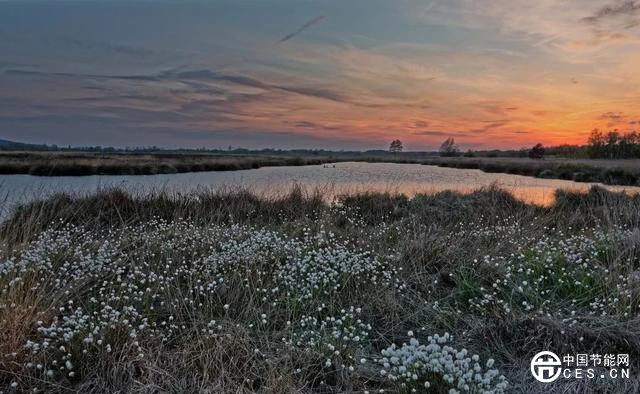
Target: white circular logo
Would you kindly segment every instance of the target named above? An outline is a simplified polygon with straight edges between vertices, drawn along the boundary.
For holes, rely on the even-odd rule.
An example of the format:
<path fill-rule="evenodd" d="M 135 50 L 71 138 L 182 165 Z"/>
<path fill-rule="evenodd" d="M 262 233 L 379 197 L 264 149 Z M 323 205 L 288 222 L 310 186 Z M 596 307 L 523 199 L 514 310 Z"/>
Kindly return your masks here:
<path fill-rule="evenodd" d="M 562 368 L 560 358 L 555 353 L 548 351 L 543 351 L 536 354 L 531 361 L 531 371 L 534 377 L 537 380 L 543 383 L 547 383 L 555 381 L 560 376 Z"/>

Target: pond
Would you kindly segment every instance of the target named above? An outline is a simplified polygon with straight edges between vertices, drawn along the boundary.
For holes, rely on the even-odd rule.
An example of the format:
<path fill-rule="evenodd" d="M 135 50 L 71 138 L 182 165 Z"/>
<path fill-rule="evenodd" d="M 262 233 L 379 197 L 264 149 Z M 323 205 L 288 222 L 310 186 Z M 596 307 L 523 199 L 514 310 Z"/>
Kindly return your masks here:
<path fill-rule="evenodd" d="M 588 190 L 592 184 L 552 179 L 542 179 L 508 174 L 486 173 L 479 170 L 445 168 L 413 164 L 343 162 L 334 164 L 292 167 L 265 167 L 257 169 L 237 171 L 125 176 L 44 177 L 25 175 L 0 175 L 0 191 L 4 214 L 16 204 L 43 198 L 55 192 L 67 192 L 77 194 L 90 194 L 100 189 L 116 186 L 135 192 L 146 192 L 162 190 L 185 193 L 207 188 L 214 189 L 247 188 L 259 194 L 270 196 L 284 194 L 296 185 L 309 189 L 321 188 L 328 196 L 366 191 L 399 192 L 410 196 L 419 193 L 431 193 L 444 190 L 465 192 L 495 184 L 511 192 L 518 198 L 524 201 L 539 204 L 552 203 L 554 191 L 559 188 L 574 190 Z M 610 190 L 625 190 L 631 193 L 640 193 L 640 187 L 606 186 Z"/>

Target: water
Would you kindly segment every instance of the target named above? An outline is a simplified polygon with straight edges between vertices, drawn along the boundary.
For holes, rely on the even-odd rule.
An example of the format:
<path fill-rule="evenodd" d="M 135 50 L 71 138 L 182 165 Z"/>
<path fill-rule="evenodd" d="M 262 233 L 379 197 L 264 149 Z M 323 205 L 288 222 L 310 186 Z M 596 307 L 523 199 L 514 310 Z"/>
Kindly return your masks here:
<path fill-rule="evenodd" d="M 456 169 L 412 164 L 366 163 L 347 162 L 325 165 L 290 167 L 268 167 L 252 170 L 221 172 L 205 172 L 140 176 L 41 177 L 26 175 L 0 175 L 0 196 L 4 197 L 4 214 L 16 204 L 43 198 L 55 192 L 66 192 L 78 194 L 89 194 L 101 188 L 117 186 L 138 192 L 164 190 L 188 193 L 199 189 L 248 188 L 259 194 L 270 195 L 287 193 L 294 185 L 322 189 L 329 195 L 367 191 L 386 191 L 404 193 L 408 195 L 425 192 L 431 193 L 447 189 L 466 192 L 494 183 L 510 191 L 519 199 L 536 204 L 550 204 L 553 200 L 553 194 L 556 189 L 587 190 L 591 184 L 551 179 L 541 179 L 516 175 L 485 173 L 478 170 Z M 625 187 L 605 186 L 611 190 L 625 190 L 631 193 L 640 193 L 640 187 Z"/>

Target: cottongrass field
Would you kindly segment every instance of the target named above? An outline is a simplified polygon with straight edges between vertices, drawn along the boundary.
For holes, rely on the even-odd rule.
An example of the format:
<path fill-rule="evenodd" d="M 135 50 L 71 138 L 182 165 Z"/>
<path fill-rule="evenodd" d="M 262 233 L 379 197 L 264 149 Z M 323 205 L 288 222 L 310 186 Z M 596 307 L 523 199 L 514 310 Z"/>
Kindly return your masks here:
<path fill-rule="evenodd" d="M 18 208 L 0 229 L 0 393 L 341 393 L 639 393 L 640 319 L 640 199 L 594 187 L 587 195 L 558 190 L 555 204 L 546 208 L 522 203 L 495 186 L 466 195 L 449 192 L 409 197 L 390 194 L 365 194 L 341 197 L 329 203 L 321 194 L 298 189 L 280 198 L 265 199 L 244 191 L 177 194 L 131 195 L 119 190 L 105 190 L 89 197 L 59 195 Z M 631 361 L 630 379 L 561 379 L 551 384 L 536 383 L 528 369 L 532 355 L 543 350 L 565 353 L 627 353 Z"/>

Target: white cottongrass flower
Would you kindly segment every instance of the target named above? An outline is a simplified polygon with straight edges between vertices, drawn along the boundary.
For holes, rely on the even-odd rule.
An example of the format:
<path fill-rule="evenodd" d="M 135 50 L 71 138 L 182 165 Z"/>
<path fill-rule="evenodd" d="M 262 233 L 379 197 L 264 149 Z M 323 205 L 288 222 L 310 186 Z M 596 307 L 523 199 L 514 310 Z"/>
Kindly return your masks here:
<path fill-rule="evenodd" d="M 503 394 L 507 386 L 507 380 L 495 369 L 490 369 L 494 364 L 493 360 L 489 360 L 484 369 L 479 363 L 479 358 L 475 355 L 470 357 L 465 349 L 459 351 L 446 344 L 452 341 L 452 337 L 448 333 L 442 336 L 436 335 L 428 337 L 428 345 L 423 345 L 415 338 L 411 338 L 409 344 L 404 343 L 399 347 L 394 344 L 382 351 L 382 358 L 378 361 L 383 367 L 379 372 L 388 380 L 403 387 L 428 388 L 433 377 L 438 376 L 445 382 L 450 385 L 450 392 L 469 392 L 487 394 Z"/>

